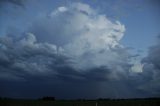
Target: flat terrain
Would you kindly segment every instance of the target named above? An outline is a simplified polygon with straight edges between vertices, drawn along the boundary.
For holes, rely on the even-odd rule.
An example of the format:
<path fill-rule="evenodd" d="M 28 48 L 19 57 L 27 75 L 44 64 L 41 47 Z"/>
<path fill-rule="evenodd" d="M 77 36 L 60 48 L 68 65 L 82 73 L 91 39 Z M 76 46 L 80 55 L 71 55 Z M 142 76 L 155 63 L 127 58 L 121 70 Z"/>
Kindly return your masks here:
<path fill-rule="evenodd" d="M 51 101 L 35 100 L 0 100 L 0 106 L 96 106 L 97 103 L 97 106 L 160 106 L 160 99 L 130 99 L 128 100 L 87 100 L 83 101 L 71 100 L 61 100 Z"/>

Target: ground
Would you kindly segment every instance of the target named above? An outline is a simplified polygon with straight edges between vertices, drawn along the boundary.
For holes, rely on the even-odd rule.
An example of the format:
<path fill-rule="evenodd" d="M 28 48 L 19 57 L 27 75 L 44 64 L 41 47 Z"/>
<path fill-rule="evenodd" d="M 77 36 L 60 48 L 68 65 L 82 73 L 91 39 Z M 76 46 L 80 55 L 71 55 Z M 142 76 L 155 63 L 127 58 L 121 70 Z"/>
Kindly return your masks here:
<path fill-rule="evenodd" d="M 50 101 L 38 100 L 0 100 L 0 106 L 160 106 L 160 99 L 132 99 L 122 100 L 124 99 L 116 100 L 111 100 L 105 99 L 107 100 L 58 100 L 52 101 L 48 100 Z"/>

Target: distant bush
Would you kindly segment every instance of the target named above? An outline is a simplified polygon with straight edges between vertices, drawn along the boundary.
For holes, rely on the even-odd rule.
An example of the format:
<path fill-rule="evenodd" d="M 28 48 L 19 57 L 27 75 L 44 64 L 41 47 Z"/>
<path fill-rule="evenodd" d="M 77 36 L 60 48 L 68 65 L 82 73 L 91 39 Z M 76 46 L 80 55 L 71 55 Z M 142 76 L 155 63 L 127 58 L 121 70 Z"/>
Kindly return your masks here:
<path fill-rule="evenodd" d="M 77 99 L 77 101 L 88 101 L 85 99 Z"/>
<path fill-rule="evenodd" d="M 39 100 L 50 101 L 55 101 L 55 97 L 51 97 L 47 96 L 48 97 L 44 97 Z"/>
<path fill-rule="evenodd" d="M 96 100 L 101 101 L 108 101 L 113 99 L 105 98 L 100 98 Z"/>

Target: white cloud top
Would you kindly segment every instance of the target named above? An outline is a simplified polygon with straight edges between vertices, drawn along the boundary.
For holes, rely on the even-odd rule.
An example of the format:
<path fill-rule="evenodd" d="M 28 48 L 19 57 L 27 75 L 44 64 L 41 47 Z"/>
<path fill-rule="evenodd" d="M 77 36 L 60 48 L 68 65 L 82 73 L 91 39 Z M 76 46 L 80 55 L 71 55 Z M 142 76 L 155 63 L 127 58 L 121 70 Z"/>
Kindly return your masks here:
<path fill-rule="evenodd" d="M 125 30 L 125 26 L 120 23 L 119 21 L 113 22 L 108 19 L 105 14 L 99 14 L 96 10 L 92 9 L 89 5 L 80 3 L 74 3 L 67 7 L 59 7 L 51 13 L 50 18 L 47 22 L 40 25 L 41 27 L 50 25 L 48 30 L 47 28 L 48 35 L 46 35 L 47 38 L 52 39 L 51 42 L 63 48 L 68 55 L 74 56 L 78 64 L 75 65 L 75 67 L 84 68 L 90 68 L 108 65 L 115 60 L 116 62 L 120 55 L 110 49 L 112 49 L 117 47 L 121 47 L 124 48 L 119 43 L 119 42 L 122 38 L 124 35 Z M 55 41 L 55 39 L 59 41 L 61 41 L 59 42 Z M 55 32 L 55 26 L 57 30 Z M 89 56 L 84 56 L 88 54 Z M 60 42 L 63 42 L 63 43 L 60 44 Z M 39 39 L 38 35 L 37 36 Z"/>

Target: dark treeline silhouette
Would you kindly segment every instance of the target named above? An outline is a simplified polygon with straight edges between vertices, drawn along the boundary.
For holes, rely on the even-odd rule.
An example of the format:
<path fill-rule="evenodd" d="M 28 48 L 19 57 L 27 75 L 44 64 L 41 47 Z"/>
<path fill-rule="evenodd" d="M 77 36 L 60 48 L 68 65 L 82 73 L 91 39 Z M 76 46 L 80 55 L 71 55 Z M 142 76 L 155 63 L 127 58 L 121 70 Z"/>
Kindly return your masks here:
<path fill-rule="evenodd" d="M 0 100 L 15 100 L 15 98 L 4 97 L 0 97 Z"/>
<path fill-rule="evenodd" d="M 38 100 L 50 101 L 55 101 L 55 97 L 51 97 L 48 96 L 44 97 L 43 97 Z"/>
<path fill-rule="evenodd" d="M 129 99 L 125 98 L 105 98 L 91 99 L 83 99 L 85 98 L 79 99 L 70 99 L 72 100 L 66 99 L 67 100 L 63 99 L 61 100 L 66 101 L 114 101 L 129 100 L 160 100 L 160 97 L 152 97 L 148 98 L 127 98 Z M 56 100 L 55 97 L 51 96 L 46 96 L 36 99 L 29 99 L 15 98 L 4 97 L 0 97 L 0 100 L 38 100 L 51 101 L 55 101 Z"/>
<path fill-rule="evenodd" d="M 160 100 L 160 97 L 152 97 L 148 98 L 103 98 L 95 99 L 98 101 L 115 101 L 128 100 Z"/>
<path fill-rule="evenodd" d="M 55 100 L 55 97 L 51 97 L 47 96 L 48 97 L 43 97 L 39 99 L 11 99 L 1 98 L 0 102 L 0 106 L 160 106 L 160 98 L 143 98 L 127 99 L 107 99 L 103 98 L 95 99 L 83 99 L 61 100 Z"/>

